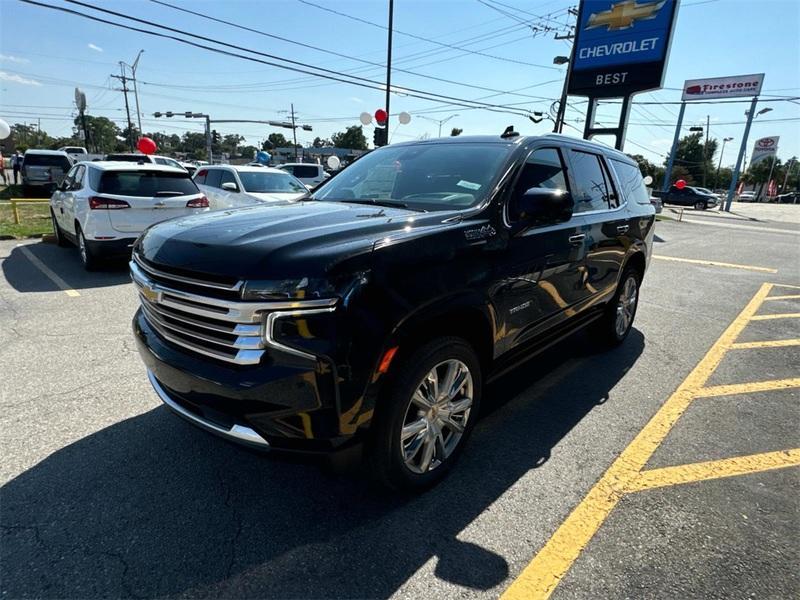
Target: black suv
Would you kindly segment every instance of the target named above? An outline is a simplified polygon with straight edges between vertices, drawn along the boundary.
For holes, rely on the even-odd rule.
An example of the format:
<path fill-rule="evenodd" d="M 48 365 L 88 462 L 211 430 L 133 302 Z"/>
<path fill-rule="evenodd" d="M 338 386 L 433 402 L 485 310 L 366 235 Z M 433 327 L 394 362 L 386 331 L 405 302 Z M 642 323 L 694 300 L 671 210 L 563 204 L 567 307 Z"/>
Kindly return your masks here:
<path fill-rule="evenodd" d="M 152 384 L 163 401 L 178 414 L 202 428 L 251 447 L 329 453 L 358 444 L 378 481 L 395 488 L 421 488 L 441 479 L 459 455 L 476 419 L 484 384 L 581 327 L 591 325 L 597 344 L 616 345 L 627 337 L 636 312 L 639 289 L 652 247 L 655 213 L 636 163 L 621 153 L 597 144 L 556 135 L 537 137 L 462 137 L 390 145 L 365 155 L 299 202 L 212 212 L 165 222 L 148 229 L 136 243 L 130 269 L 142 301 L 132 326 Z"/>

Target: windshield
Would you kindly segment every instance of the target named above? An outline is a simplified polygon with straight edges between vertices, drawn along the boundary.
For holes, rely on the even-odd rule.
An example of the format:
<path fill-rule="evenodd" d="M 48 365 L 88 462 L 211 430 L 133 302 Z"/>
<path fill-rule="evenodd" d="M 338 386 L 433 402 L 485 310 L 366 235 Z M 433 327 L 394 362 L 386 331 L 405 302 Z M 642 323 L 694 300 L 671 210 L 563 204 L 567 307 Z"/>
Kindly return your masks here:
<path fill-rule="evenodd" d="M 97 191 L 101 193 L 130 196 L 145 197 L 155 197 L 159 195 L 190 195 L 199 193 L 198 189 L 187 172 L 177 173 L 158 171 L 151 171 L 138 170 L 134 171 L 107 171 L 102 174 Z"/>
<path fill-rule="evenodd" d="M 303 193 L 307 192 L 307 188 L 298 180 L 287 173 L 261 172 L 257 172 L 239 171 L 239 176 L 245 191 L 253 193 Z"/>
<path fill-rule="evenodd" d="M 415 210 L 450 210 L 467 208 L 479 204 L 488 194 L 501 165 L 511 152 L 513 146 L 499 143 L 424 143 L 407 146 L 388 146 L 372 152 L 352 164 L 312 195 L 318 200 L 399 204 Z"/>
<path fill-rule="evenodd" d="M 695 190 L 708 195 L 713 195 L 713 193 L 708 189 L 700 187 L 694 187 Z"/>

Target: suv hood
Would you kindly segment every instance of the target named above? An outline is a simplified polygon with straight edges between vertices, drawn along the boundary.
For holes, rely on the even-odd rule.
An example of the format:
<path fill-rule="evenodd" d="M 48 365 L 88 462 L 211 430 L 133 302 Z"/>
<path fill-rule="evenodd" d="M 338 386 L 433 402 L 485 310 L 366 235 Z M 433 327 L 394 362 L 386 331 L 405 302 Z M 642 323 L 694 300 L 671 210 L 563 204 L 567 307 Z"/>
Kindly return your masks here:
<path fill-rule="evenodd" d="M 289 204 L 265 204 L 233 210 L 214 211 L 164 222 L 149 229 L 136 244 L 136 251 L 151 263 L 201 273 L 236 277 L 242 279 L 272 279 L 302 276 L 324 276 L 342 261 L 371 253 L 377 242 L 401 236 L 406 238 L 412 230 L 418 235 L 427 227 L 443 228 L 442 221 L 449 213 L 420 213 L 403 209 L 359 205 L 340 202 L 305 201 Z"/>

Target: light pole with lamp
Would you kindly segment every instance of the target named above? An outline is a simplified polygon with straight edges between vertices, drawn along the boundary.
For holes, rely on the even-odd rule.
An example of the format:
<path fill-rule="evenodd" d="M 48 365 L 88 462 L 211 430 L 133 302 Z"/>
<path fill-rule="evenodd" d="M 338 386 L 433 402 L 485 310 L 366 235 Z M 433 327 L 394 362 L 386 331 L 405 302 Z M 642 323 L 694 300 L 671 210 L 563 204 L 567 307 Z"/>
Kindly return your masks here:
<path fill-rule="evenodd" d="M 441 136 L 442 125 L 446 123 L 453 118 L 459 116 L 459 114 L 453 114 L 444 119 L 439 120 L 421 115 L 417 115 L 418 117 L 438 124 L 438 137 L 442 137 Z"/>
<path fill-rule="evenodd" d="M 738 182 L 743 156 L 746 150 L 746 146 L 751 125 L 754 118 L 771 111 L 769 107 L 762 109 L 753 115 L 759 96 L 755 96 L 751 103 L 751 109 L 744 111 L 747 118 L 745 129 L 739 152 L 734 170 L 733 175 L 725 204 L 725 211 L 730 211 L 733 198 Z"/>
<path fill-rule="evenodd" d="M 718 165 L 715 176 L 714 183 L 714 188 L 718 187 L 718 180 L 724 153 L 725 146 L 727 142 L 731 141 L 735 138 L 731 137 L 724 137 L 722 145 Z"/>

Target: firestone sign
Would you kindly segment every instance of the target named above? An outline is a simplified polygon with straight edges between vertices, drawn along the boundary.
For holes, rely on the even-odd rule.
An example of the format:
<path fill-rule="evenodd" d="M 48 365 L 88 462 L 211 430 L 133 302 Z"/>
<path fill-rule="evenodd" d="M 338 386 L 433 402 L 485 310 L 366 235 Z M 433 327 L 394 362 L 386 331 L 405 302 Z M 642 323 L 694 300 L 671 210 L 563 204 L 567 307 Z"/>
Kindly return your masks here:
<path fill-rule="evenodd" d="M 658 0 L 648 1 L 626 0 L 582 0 L 579 10 L 573 61 L 568 89 L 568 94 L 589 96 L 594 98 L 624 96 L 634 92 L 661 88 L 674 21 L 677 10 L 678 0 Z"/>
<path fill-rule="evenodd" d="M 686 101 L 712 99 L 744 97 L 752 97 L 760 94 L 763 83 L 764 73 L 748 75 L 689 80 L 684 83 L 682 100 Z"/>

